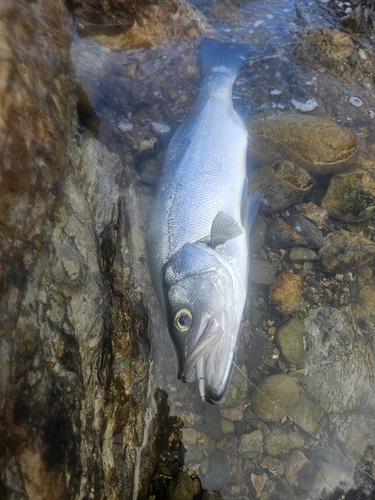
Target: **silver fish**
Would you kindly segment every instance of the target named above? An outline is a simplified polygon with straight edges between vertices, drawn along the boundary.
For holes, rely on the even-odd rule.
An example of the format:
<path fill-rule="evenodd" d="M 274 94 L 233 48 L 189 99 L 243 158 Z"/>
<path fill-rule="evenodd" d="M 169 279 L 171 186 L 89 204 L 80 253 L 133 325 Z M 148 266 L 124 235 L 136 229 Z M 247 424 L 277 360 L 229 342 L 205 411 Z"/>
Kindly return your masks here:
<path fill-rule="evenodd" d="M 169 331 L 176 349 L 179 365 L 179 377 L 187 383 L 197 379 L 202 399 L 217 403 L 222 399 L 230 378 L 240 325 L 246 299 L 248 278 L 248 232 L 259 206 L 260 195 L 248 197 L 246 169 L 247 129 L 242 119 L 233 108 L 232 87 L 248 47 L 242 44 L 228 44 L 206 38 L 201 41 L 202 84 L 198 97 L 189 116 L 176 132 L 168 147 L 162 173 L 151 212 L 148 236 L 148 249 L 149 265 L 153 283 L 166 317 Z"/>

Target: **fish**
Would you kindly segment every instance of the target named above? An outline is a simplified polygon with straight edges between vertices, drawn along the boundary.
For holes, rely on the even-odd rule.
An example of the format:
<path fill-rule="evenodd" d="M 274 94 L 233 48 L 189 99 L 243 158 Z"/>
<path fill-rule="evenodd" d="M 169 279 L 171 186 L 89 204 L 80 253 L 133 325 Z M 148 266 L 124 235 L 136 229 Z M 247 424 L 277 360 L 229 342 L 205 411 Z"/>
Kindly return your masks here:
<path fill-rule="evenodd" d="M 200 46 L 201 68 L 201 86 L 196 100 L 189 115 L 174 134 L 167 149 L 159 183 L 156 189 L 149 219 L 147 246 L 149 267 L 153 285 L 164 313 L 169 332 L 177 354 L 179 377 L 184 382 L 198 381 L 199 392 L 203 400 L 218 404 L 222 400 L 230 379 L 247 292 L 248 278 L 248 249 L 249 231 L 258 209 L 262 196 L 258 193 L 248 195 L 246 159 L 248 136 L 246 124 L 233 107 L 232 88 L 238 72 L 249 50 L 249 45 L 222 42 L 209 38 L 202 38 Z"/>

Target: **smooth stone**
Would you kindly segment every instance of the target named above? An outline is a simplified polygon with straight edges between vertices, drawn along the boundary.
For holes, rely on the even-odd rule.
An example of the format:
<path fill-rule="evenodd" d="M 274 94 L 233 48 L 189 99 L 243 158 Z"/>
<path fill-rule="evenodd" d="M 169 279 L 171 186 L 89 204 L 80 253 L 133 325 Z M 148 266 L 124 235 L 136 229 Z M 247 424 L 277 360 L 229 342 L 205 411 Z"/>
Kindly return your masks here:
<path fill-rule="evenodd" d="M 248 354 L 249 354 L 249 358 L 246 363 L 247 369 L 251 370 L 255 368 L 261 364 L 264 354 L 265 354 L 267 342 L 265 338 L 259 335 L 255 334 L 251 336 L 249 341 L 245 349 Z"/>
<path fill-rule="evenodd" d="M 309 460 L 300 450 L 293 450 L 291 453 L 286 465 L 285 476 L 287 480 L 291 487 L 295 487 L 300 470 L 307 464 L 311 462 Z"/>
<path fill-rule="evenodd" d="M 220 413 L 222 417 L 228 419 L 233 422 L 236 421 L 241 421 L 243 418 L 243 410 L 242 412 L 239 408 L 233 407 L 229 407 L 225 408 L 220 408 Z"/>
<path fill-rule="evenodd" d="M 264 450 L 266 454 L 272 457 L 276 457 L 280 455 L 284 450 L 288 449 L 289 440 L 286 434 L 278 430 L 274 430 L 264 436 Z"/>
<path fill-rule="evenodd" d="M 310 191 L 313 186 L 313 182 L 309 174 L 303 169 L 289 161 L 277 161 L 271 166 L 267 166 L 252 171 L 250 175 L 249 182 L 252 191 L 260 191 L 263 195 L 260 207 L 261 212 L 268 214 L 283 210 L 301 201 L 306 194 Z"/>
<path fill-rule="evenodd" d="M 324 415 L 324 411 L 309 395 L 305 393 L 301 393 L 298 400 L 296 405 L 292 408 L 290 412 L 290 416 L 304 429 L 312 433 L 316 433 L 319 428 L 319 424 Z"/>
<path fill-rule="evenodd" d="M 325 246 L 319 250 L 318 255 L 322 262 L 323 269 L 332 274 L 355 269 L 366 264 L 375 258 L 375 244 L 371 241 L 363 237 L 344 230 L 340 230 L 330 234 L 325 239 Z"/>
<path fill-rule="evenodd" d="M 240 457 L 250 459 L 258 456 L 263 453 L 263 434 L 258 430 L 248 434 L 242 434 L 239 440 L 238 453 Z"/>
<path fill-rule="evenodd" d="M 264 422 L 276 422 L 289 413 L 290 409 L 296 404 L 299 396 L 299 391 L 296 383 L 290 376 L 283 374 L 277 374 L 264 378 L 259 385 L 259 391 L 255 390 L 252 394 L 251 400 L 253 412 Z"/>
<path fill-rule="evenodd" d="M 365 171 L 357 171 L 353 172 L 338 174 L 332 178 L 326 194 L 322 201 L 322 207 L 326 209 L 332 217 L 349 222 L 354 222 L 363 221 L 369 219 L 374 215 L 375 205 L 375 181 Z"/>
<path fill-rule="evenodd" d="M 182 430 L 183 442 L 188 445 L 196 444 L 198 435 L 197 430 L 192 427 L 188 428 L 185 428 Z"/>
<path fill-rule="evenodd" d="M 292 318 L 277 331 L 276 337 L 281 353 L 286 360 L 291 363 L 301 363 L 304 358 L 304 342 L 303 338 L 304 328 L 304 323 L 298 319 Z"/>
<path fill-rule="evenodd" d="M 335 122 L 314 116 L 305 116 L 293 114 L 288 116 L 272 117 L 254 121 L 249 126 L 251 140 L 250 156 L 252 163 L 261 166 L 272 164 L 277 158 L 287 158 L 300 166 L 312 175 L 325 175 L 335 173 L 347 167 L 343 163 L 351 157 L 356 149 L 356 140 L 352 133 L 341 127 Z"/>
<path fill-rule="evenodd" d="M 167 490 L 167 494 L 168 500 L 193 500 L 194 494 L 193 482 L 190 476 L 185 472 L 180 472 L 177 476 L 172 479 L 169 484 Z"/>
<path fill-rule="evenodd" d="M 204 457 L 203 453 L 201 453 L 198 449 L 196 444 L 189 445 L 185 445 L 186 452 L 184 457 L 185 461 L 185 463 L 189 464 L 194 463 L 200 463 Z"/>
<path fill-rule="evenodd" d="M 291 262 L 302 263 L 306 261 L 312 261 L 310 262 L 317 260 L 318 256 L 316 252 L 311 249 L 303 247 L 292 247 L 289 253 L 289 259 Z"/>
<path fill-rule="evenodd" d="M 299 306 L 302 293 L 302 282 L 299 275 L 288 273 L 281 273 L 274 284 L 270 286 L 269 297 L 271 302 L 280 312 L 284 316 L 286 316 L 297 310 Z"/>
<path fill-rule="evenodd" d="M 286 218 L 287 224 L 295 231 L 303 237 L 306 241 L 306 246 L 312 248 L 321 248 L 324 244 L 324 238 L 322 233 L 320 229 L 314 224 L 309 221 L 304 217 L 300 215 L 291 215 Z"/>
<path fill-rule="evenodd" d="M 221 422 L 220 407 L 217 405 L 213 405 L 209 404 L 205 406 L 204 419 L 209 436 L 213 438 L 218 440 L 222 439 L 223 435 L 221 427 Z"/>
<path fill-rule="evenodd" d="M 253 284 L 262 285 L 270 285 L 276 281 L 276 275 L 274 269 L 268 261 L 264 260 L 254 259 L 250 259 L 250 280 Z"/>
<path fill-rule="evenodd" d="M 235 428 L 234 423 L 230 420 L 226 418 L 221 418 L 221 427 L 223 434 L 230 434 L 234 432 Z"/>

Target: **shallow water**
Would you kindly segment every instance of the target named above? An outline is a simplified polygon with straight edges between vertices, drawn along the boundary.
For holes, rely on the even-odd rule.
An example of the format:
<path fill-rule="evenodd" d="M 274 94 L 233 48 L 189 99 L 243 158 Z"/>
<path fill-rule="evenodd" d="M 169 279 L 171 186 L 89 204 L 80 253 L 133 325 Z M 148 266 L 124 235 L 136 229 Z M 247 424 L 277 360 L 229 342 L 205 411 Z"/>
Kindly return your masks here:
<path fill-rule="evenodd" d="M 126 52 L 109 50 L 89 40 L 80 39 L 76 34 L 72 51 L 78 81 L 86 92 L 100 122 L 98 128 L 84 120 L 83 132 L 88 125 L 106 146 L 123 157 L 124 171 L 119 173 L 122 195 L 127 208 L 131 252 L 127 259 L 134 269 L 133 282 L 142 292 L 149 312 L 155 386 L 167 391 L 172 413 L 184 421 L 186 443 L 185 466 L 198 472 L 204 488 L 219 490 L 224 498 L 255 498 L 254 483 L 265 480 L 261 500 L 284 498 L 317 499 L 338 487 L 345 489 L 363 484 L 367 493 L 372 491 L 372 476 L 375 472 L 373 406 L 355 405 L 343 414 L 330 408 L 329 394 L 321 404 L 325 413 L 316 438 L 286 414 L 278 423 L 265 424 L 256 419 L 251 410 L 250 397 L 263 376 L 286 372 L 303 386 L 304 366 L 290 366 L 282 360 L 274 338 L 281 319 L 268 305 L 268 286 L 254 286 L 250 288 L 230 390 L 221 406 L 211 406 L 201 401 L 196 386 L 179 383 L 175 357 L 147 271 L 145 245 L 148 209 L 153 192 L 153 187 L 143 182 L 152 162 L 154 170 L 160 168 L 165 141 L 151 122 L 171 124 L 172 131 L 186 116 L 196 96 L 199 85 L 199 73 L 197 63 L 197 40 L 188 44 L 157 47 L 151 50 L 133 49 Z M 358 85 L 344 75 L 335 77 L 324 65 L 310 64 L 300 56 L 305 45 L 300 34 L 314 28 L 335 28 L 351 5 L 347 2 L 254 1 L 235 6 L 220 2 L 196 0 L 195 4 L 219 35 L 233 41 L 250 43 L 251 51 L 234 86 L 233 101 L 249 109 L 253 118 L 298 113 L 308 113 L 337 122 L 355 133 L 362 168 L 373 168 L 374 144 L 375 98 L 372 85 L 366 79 Z M 245 459 L 237 450 L 241 435 L 257 431 L 263 436 L 270 431 L 286 435 L 292 444 L 270 466 L 265 463 L 266 453 Z M 341 276 L 332 276 L 313 270 L 312 274 L 321 287 L 327 282 L 339 296 L 338 308 L 356 303 L 358 294 L 358 280 L 352 285 Z M 305 319 L 310 311 L 328 303 L 314 285 L 304 284 L 303 306 L 296 316 Z M 286 479 L 293 463 L 300 463 L 302 452 L 312 460 L 296 489 Z M 275 270 L 296 270 L 281 251 L 267 252 L 263 256 L 271 260 Z M 354 428 L 362 427 L 366 451 L 359 442 L 344 447 L 351 439 L 348 419 L 352 419 Z M 355 391 L 374 396 L 372 387 L 356 387 Z M 329 384 L 340 387 L 342 380 L 331 380 Z M 225 418 L 225 408 L 230 408 L 231 418 Z M 366 52 L 358 55 L 365 60 Z M 259 360 L 254 361 L 255 351 Z"/>

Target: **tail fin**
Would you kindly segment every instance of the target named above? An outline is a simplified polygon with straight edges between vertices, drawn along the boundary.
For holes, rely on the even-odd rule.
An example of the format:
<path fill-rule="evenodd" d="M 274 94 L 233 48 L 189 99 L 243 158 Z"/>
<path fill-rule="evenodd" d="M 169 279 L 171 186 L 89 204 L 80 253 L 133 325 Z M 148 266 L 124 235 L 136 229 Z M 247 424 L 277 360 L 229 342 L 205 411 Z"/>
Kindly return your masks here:
<path fill-rule="evenodd" d="M 236 74 L 250 49 L 250 46 L 246 44 L 224 43 L 214 39 L 208 38 L 203 38 L 200 45 L 201 67 L 201 77 L 206 76 L 211 71 L 220 71 L 220 67 L 224 72 L 229 70 Z"/>

